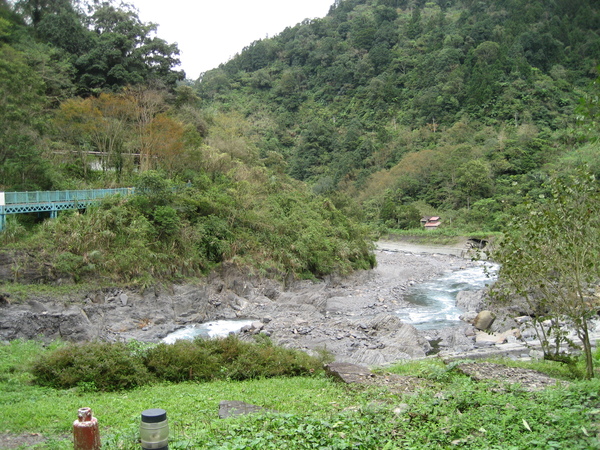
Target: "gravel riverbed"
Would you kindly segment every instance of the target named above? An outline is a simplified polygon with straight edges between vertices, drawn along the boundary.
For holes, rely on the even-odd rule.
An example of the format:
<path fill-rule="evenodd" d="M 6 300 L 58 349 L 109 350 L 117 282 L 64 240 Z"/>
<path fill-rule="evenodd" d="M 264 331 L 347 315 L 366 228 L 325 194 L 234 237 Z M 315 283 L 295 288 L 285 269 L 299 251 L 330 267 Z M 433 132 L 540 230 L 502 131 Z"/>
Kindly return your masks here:
<path fill-rule="evenodd" d="M 252 335 L 260 332 L 268 335 L 277 344 L 312 352 L 331 351 L 337 360 L 372 365 L 384 365 L 398 360 L 423 357 L 432 350 L 430 341 L 460 350 L 472 345 L 473 338 L 468 336 L 468 324 L 448 330 L 420 332 L 399 319 L 396 312 L 409 305 L 403 297 L 411 287 L 446 272 L 468 267 L 474 263 L 457 255 L 463 250 L 449 247 L 422 247 L 391 242 L 379 242 L 376 250 L 377 266 L 372 270 L 355 273 L 348 277 L 331 277 L 317 282 L 301 281 L 282 283 L 267 279 L 251 278 L 228 266 L 213 274 L 202 283 L 177 285 L 141 291 L 117 289 L 107 289 L 78 294 L 67 299 L 37 298 L 20 304 L 4 305 L 0 325 L 0 339 L 29 338 L 44 336 L 49 339 L 58 338 L 78 341 L 92 339 L 117 340 L 136 339 L 144 341 L 157 342 L 172 332 L 183 327 L 221 319 L 250 319 L 254 323 L 240 334 L 243 339 L 252 339 Z"/>

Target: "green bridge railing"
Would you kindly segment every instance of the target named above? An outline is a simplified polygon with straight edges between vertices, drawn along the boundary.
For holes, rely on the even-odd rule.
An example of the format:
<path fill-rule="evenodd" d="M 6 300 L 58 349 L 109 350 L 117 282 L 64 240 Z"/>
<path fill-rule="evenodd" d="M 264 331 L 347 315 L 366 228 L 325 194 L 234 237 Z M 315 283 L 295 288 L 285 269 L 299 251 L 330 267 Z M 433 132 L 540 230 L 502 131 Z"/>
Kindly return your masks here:
<path fill-rule="evenodd" d="M 17 214 L 37 212 L 50 212 L 50 218 L 56 218 L 58 211 L 70 209 L 80 209 L 92 204 L 97 203 L 105 197 L 118 194 L 123 195 L 130 195 L 134 193 L 135 188 L 118 188 L 116 189 L 98 189 L 76 190 L 52 191 L 10 192 L 0 192 L 0 232 L 4 229 L 6 222 L 6 216 L 10 214 Z"/>

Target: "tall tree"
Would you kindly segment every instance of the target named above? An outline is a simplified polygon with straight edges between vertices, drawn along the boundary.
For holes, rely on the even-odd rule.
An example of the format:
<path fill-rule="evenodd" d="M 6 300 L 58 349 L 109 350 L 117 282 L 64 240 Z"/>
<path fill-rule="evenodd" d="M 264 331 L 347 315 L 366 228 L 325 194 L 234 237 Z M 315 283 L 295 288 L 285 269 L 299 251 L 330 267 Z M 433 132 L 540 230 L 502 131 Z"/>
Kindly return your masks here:
<path fill-rule="evenodd" d="M 49 15 L 59 14 L 67 10 L 73 11 L 71 0 L 17 0 L 14 4 L 14 9 L 30 24 L 35 28 Z"/>
<path fill-rule="evenodd" d="M 28 58 L 26 54 L 0 41 L 0 185 L 3 189 L 26 190 L 44 189 L 50 187 L 51 183 L 46 165 L 41 155 L 42 144 L 40 133 L 44 127 L 45 86 L 43 80 L 27 62 Z M 0 34 L 10 34 L 10 23 L 0 18 Z"/>
<path fill-rule="evenodd" d="M 86 54 L 79 57 L 75 63 L 78 70 L 79 87 L 83 93 L 95 92 L 108 89 L 117 90 L 124 86 L 144 83 L 153 80 L 158 80 L 167 86 L 174 87 L 176 82 L 183 79 L 186 74 L 182 71 L 176 71 L 175 67 L 179 64 L 177 44 L 169 44 L 155 35 L 157 24 L 141 22 L 136 11 L 130 8 L 119 9 L 107 3 L 103 3 L 94 12 L 90 18 L 94 36 L 91 48 Z"/>
<path fill-rule="evenodd" d="M 135 131 L 136 139 L 135 147 L 140 155 L 140 166 L 141 170 L 148 170 L 151 166 L 151 160 L 157 141 L 157 135 L 149 132 L 151 124 L 156 116 L 166 110 L 165 95 L 163 91 L 139 86 L 126 90 L 131 100 L 132 110 L 132 120 Z"/>
<path fill-rule="evenodd" d="M 56 123 L 61 131 L 63 139 L 65 139 L 81 152 L 85 152 L 91 149 L 97 152 L 103 169 L 116 168 L 118 174 L 122 170 L 124 163 L 123 155 L 129 122 L 132 114 L 132 106 L 123 95 L 107 94 L 102 94 L 98 97 L 90 97 L 86 99 L 74 98 L 62 103 L 57 113 Z M 82 153 L 81 160 L 83 165 L 82 170 L 86 170 L 87 162 Z"/>

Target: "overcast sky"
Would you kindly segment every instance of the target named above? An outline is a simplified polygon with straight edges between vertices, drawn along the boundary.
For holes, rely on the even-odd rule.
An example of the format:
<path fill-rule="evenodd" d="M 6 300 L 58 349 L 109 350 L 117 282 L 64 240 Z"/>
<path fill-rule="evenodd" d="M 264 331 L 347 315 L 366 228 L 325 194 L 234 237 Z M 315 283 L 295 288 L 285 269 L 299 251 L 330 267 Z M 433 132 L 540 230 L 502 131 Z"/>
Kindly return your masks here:
<path fill-rule="evenodd" d="M 177 43 L 180 50 L 181 67 L 186 73 L 186 77 L 193 80 L 197 79 L 201 73 L 214 68 L 228 60 L 254 41 L 278 34 L 288 26 L 292 27 L 305 19 L 321 18 L 327 14 L 334 0 L 146 0 L 129 0 L 138 8 L 140 19 L 144 22 L 151 22 L 159 24 L 157 36 L 171 43 Z"/>

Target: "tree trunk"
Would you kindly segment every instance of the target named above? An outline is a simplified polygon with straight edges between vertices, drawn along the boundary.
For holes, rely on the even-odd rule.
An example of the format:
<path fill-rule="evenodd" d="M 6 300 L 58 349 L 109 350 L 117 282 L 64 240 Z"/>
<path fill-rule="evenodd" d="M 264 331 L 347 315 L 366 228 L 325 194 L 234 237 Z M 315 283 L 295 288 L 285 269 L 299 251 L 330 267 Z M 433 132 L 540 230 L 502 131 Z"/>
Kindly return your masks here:
<path fill-rule="evenodd" d="M 585 378 L 590 379 L 594 377 L 594 364 L 591 345 L 589 335 L 586 319 L 585 321 L 584 319 L 582 329 L 582 335 L 580 338 L 582 342 L 584 351 L 586 366 L 586 374 Z"/>

